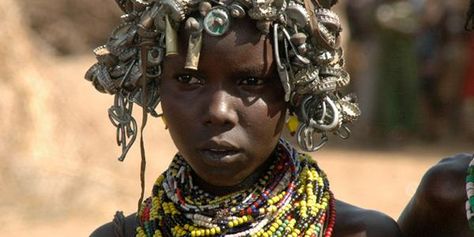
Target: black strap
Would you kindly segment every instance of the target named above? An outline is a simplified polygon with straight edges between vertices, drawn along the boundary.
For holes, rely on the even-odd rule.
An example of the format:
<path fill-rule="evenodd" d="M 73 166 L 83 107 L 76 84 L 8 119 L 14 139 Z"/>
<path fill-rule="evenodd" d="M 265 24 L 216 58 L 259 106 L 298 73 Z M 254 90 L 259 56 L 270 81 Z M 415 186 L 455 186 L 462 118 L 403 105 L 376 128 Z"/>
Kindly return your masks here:
<path fill-rule="evenodd" d="M 140 135 L 140 147 L 141 157 L 140 174 L 141 192 L 140 197 L 138 203 L 138 212 L 139 214 L 140 207 L 143 201 L 144 196 L 145 184 L 145 177 L 146 161 L 145 148 L 143 134 L 147 121 L 148 101 L 146 88 L 148 83 L 147 72 L 148 53 L 149 47 L 154 41 L 148 40 L 143 40 L 141 44 L 141 64 L 142 76 L 141 80 L 142 92 L 142 121 Z M 137 217 L 138 219 L 138 214 Z"/>

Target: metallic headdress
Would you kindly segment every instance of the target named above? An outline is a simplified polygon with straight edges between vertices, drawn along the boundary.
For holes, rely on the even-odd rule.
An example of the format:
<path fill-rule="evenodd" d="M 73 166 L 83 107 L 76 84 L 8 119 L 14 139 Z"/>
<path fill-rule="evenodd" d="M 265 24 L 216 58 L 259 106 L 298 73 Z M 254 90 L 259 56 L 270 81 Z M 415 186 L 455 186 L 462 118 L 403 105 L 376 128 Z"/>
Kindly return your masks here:
<path fill-rule="evenodd" d="M 337 1 L 331 0 L 115 0 L 125 13 L 122 17 L 123 22 L 112 33 L 106 45 L 94 49 L 98 62 L 89 69 L 85 77 L 101 92 L 115 94 L 115 103 L 109 110 L 109 116 L 112 122 L 117 128 L 117 141 L 122 147 L 122 161 L 136 137 L 137 126 L 132 114 L 133 103 L 142 106 L 145 112 L 155 116 L 160 116 L 154 111 L 160 100 L 158 83 L 161 73 L 161 65 L 166 55 L 177 54 L 177 31 L 181 23 L 185 23 L 185 27 L 190 33 L 185 68 L 198 69 L 203 32 L 217 37 L 226 33 L 233 19 L 247 16 L 256 21 L 256 27 L 264 34 L 272 34 L 278 73 L 285 92 L 285 99 L 289 104 L 298 143 L 303 150 L 312 151 L 319 149 L 327 140 L 330 132 L 346 139 L 351 134 L 347 126 L 361 114 L 353 96 L 343 96 L 339 90 L 348 85 L 350 80 L 348 73 L 343 68 L 343 52 L 340 46 L 341 25 L 338 17 L 330 8 Z"/>

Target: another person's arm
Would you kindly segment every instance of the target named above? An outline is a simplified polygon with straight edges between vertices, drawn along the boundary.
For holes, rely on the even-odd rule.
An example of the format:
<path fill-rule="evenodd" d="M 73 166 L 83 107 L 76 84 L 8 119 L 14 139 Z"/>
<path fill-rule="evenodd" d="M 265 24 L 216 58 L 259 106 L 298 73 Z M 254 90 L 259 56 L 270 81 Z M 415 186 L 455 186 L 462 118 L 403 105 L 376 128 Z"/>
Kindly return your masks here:
<path fill-rule="evenodd" d="M 117 215 L 115 216 L 114 221 L 105 224 L 95 230 L 90 236 L 91 237 L 134 237 L 137 225 L 136 218 L 136 213 L 133 214 L 123 218 L 122 221 L 117 220 Z"/>
<path fill-rule="evenodd" d="M 398 221 L 400 228 L 406 237 L 474 237 L 474 231 L 470 230 L 466 216 L 465 203 L 467 199 L 465 184 L 465 180 L 468 166 L 472 158 L 472 154 L 459 154 L 454 156 L 444 159 L 427 171 L 422 180 L 414 196 L 404 210 L 401 215 Z"/>

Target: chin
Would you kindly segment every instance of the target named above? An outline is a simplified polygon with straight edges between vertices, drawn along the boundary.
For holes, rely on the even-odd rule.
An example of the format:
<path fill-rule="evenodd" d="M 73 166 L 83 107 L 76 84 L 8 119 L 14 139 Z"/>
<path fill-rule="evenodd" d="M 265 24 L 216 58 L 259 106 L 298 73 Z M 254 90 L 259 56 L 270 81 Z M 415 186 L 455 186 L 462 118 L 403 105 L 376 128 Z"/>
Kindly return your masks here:
<path fill-rule="evenodd" d="M 201 180 L 213 186 L 224 187 L 230 187 L 238 185 L 246 178 L 244 177 L 239 177 L 244 175 L 232 172 L 228 172 L 224 169 L 220 169 L 219 172 L 215 173 L 209 173 L 209 171 L 206 171 L 206 175 L 201 175 L 197 174 Z"/>

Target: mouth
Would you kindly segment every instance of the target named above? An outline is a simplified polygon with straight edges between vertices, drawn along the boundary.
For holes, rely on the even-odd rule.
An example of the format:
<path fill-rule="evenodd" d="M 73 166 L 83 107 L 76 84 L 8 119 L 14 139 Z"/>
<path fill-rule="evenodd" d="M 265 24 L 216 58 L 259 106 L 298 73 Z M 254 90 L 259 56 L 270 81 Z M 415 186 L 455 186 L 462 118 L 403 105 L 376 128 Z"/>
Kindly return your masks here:
<path fill-rule="evenodd" d="M 199 152 L 207 159 L 211 161 L 223 162 L 228 161 L 235 157 L 240 153 L 240 149 L 239 149 L 235 146 L 227 142 L 222 141 L 218 142 L 214 141 L 210 141 L 200 147 Z"/>
<path fill-rule="evenodd" d="M 229 157 L 235 155 L 239 153 L 237 150 L 219 149 L 202 149 L 201 152 L 208 157 L 214 160 L 222 160 L 227 157 Z"/>

